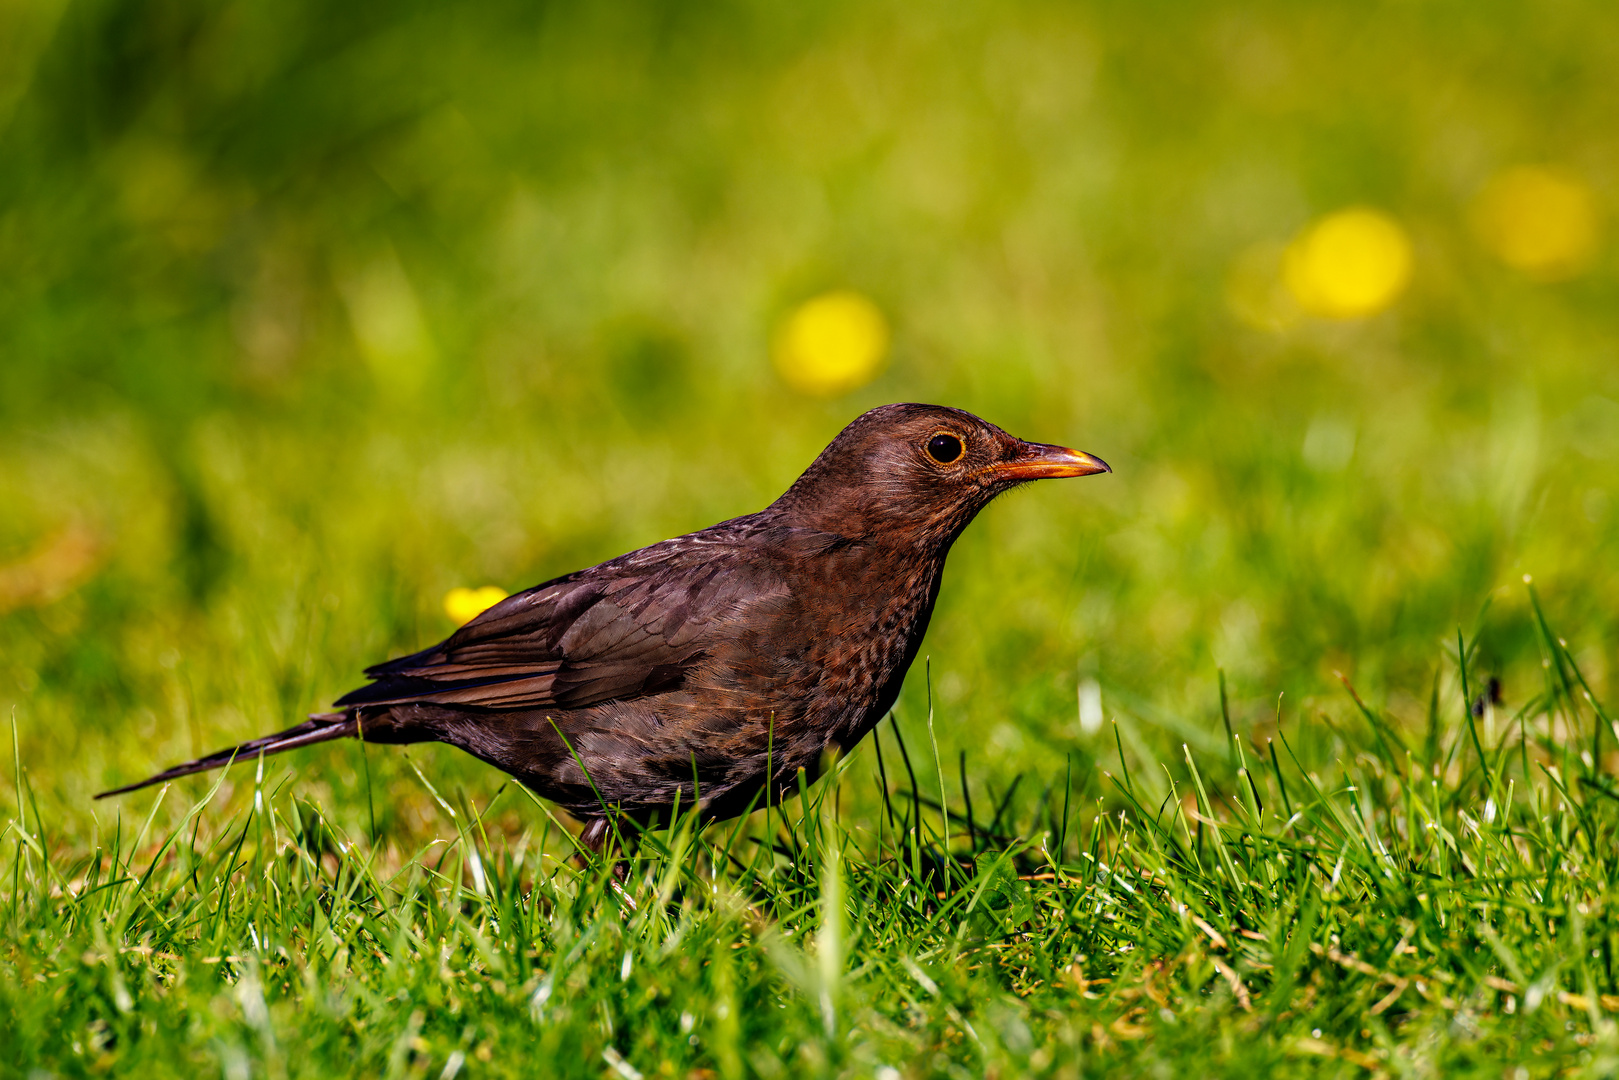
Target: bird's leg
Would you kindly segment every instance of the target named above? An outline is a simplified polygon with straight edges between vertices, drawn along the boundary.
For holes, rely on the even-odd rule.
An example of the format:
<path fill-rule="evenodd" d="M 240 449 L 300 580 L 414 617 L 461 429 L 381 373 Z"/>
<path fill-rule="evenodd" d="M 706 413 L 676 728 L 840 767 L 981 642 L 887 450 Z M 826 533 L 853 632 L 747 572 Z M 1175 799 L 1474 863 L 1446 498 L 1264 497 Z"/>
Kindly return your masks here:
<path fill-rule="evenodd" d="M 589 819 L 578 838 L 581 844 L 591 852 L 597 854 L 602 853 L 606 845 L 609 834 L 608 821 L 602 817 Z"/>
<path fill-rule="evenodd" d="M 603 817 L 589 819 L 578 838 L 580 844 L 590 853 L 596 855 L 606 854 L 611 844 L 612 834 L 608 820 Z M 620 857 L 612 860 L 612 871 L 617 882 L 627 881 L 628 876 L 628 862 Z M 581 868 L 587 868 L 591 861 L 590 855 L 580 852 L 575 858 Z"/>

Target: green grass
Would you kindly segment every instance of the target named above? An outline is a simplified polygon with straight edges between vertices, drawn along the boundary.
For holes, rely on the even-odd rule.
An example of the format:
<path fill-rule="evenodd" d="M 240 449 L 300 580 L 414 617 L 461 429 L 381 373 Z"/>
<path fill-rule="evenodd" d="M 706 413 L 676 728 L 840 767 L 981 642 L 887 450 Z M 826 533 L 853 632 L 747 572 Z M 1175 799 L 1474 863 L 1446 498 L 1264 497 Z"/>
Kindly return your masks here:
<path fill-rule="evenodd" d="M 1619 699 L 1619 262 L 1615 242 L 1619 38 L 1604 4 L 1084 3 L 721 5 L 98 0 L 0 5 L 0 707 L 17 761 L 0 776 L 0 1074 L 293 1074 L 587 1074 L 702 1075 L 1172 1074 L 1609 1075 L 1615 1071 L 1611 904 L 1619 743 L 1595 704 Z M 889 724 L 802 801 L 695 832 L 685 820 L 644 839 L 621 882 L 573 862 L 566 824 L 479 762 L 444 747 L 325 746 L 106 803 L 93 793 L 294 721 L 356 685 L 363 666 L 444 637 L 446 590 L 491 583 L 512 590 L 764 505 L 860 410 L 897 399 L 964 406 L 1022 436 L 1098 453 L 1114 475 L 1027 487 L 981 514 L 954 551 L 927 643 Z M 1320 215 L 1361 203 L 1390 214 L 1414 241 L 1411 287 L 1373 318 L 1252 325 L 1228 296 L 1234 273 Z M 1607 220 L 1592 262 L 1566 281 L 1535 281 L 1499 263 L 1469 229 L 1471 200 L 1504 167 L 1550 163 L 1588 184 Z M 830 402 L 797 397 L 771 370 L 770 333 L 799 301 L 833 287 L 871 296 L 893 326 L 890 365 L 873 383 Z"/>
<path fill-rule="evenodd" d="M 703 829 L 687 814 L 646 832 L 619 867 L 567 857 L 566 832 L 544 806 L 510 783 L 482 805 L 416 778 L 436 812 L 439 838 L 409 852 L 345 828 L 283 768 L 259 768 L 233 799 L 220 799 L 221 777 L 190 806 L 166 789 L 143 822 L 113 818 L 78 857 L 64 856 L 20 774 L 0 997 L 9 1068 L 79 1074 L 466 1075 L 1104 1075 L 1108 1074 L 1425 1075 L 1609 1075 L 1619 1061 L 1614 953 L 1619 789 L 1591 764 L 1612 749 L 1613 727 L 1566 649 L 1545 632 L 1546 684 L 1488 740 L 1479 731 L 1490 698 L 1434 699 L 1427 733 L 1406 745 L 1397 719 L 1354 698 L 1330 722 L 1361 731 L 1365 751 L 1334 754 L 1285 718 L 1262 746 L 1238 735 L 1231 764 L 1205 758 L 1129 763 L 1102 777 L 1034 776 L 1026 794 L 947 779 L 935 744 L 907 747 L 888 725 L 868 744 L 788 805 Z M 533 823 L 514 831 L 485 824 L 516 809 Z M 1458 639 L 1457 673 L 1467 676 L 1471 651 Z"/>

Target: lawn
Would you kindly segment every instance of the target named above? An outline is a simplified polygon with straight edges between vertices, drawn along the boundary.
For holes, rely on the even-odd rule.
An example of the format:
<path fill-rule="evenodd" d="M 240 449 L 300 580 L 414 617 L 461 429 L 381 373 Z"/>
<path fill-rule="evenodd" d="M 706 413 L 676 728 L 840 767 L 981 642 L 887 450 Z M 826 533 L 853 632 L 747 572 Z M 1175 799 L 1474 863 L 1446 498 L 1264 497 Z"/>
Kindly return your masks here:
<path fill-rule="evenodd" d="M 326 1076 L 1607 1076 L 1619 1071 L 1619 730 L 1619 273 L 1611 213 L 1619 200 L 1619 23 L 1605 5 L 1029 3 L 955 5 L 403 5 L 115 0 L 13 5 L 0 13 L 0 700 L 12 753 L 0 779 L 0 1075 Z M 890 722 L 796 797 L 733 822 L 661 821 L 619 869 L 576 857 L 566 817 L 458 750 L 333 743 L 97 803 L 94 793 L 295 721 L 358 684 L 362 667 L 448 635 L 455 589 L 515 589 L 765 505 L 861 410 L 897 399 L 959 405 L 1027 438 L 1076 446 L 1109 460 L 1113 475 L 1028 487 L 990 506 L 956 546 L 927 642 Z M 864 313 L 868 364 L 830 375 L 792 329 L 824 310 Z"/>

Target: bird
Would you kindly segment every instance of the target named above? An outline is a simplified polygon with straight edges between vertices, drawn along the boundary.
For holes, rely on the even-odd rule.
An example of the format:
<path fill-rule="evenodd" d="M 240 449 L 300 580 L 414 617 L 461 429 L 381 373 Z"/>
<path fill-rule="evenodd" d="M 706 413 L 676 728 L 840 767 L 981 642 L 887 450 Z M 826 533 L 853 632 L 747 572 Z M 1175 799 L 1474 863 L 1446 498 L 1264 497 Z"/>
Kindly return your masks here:
<path fill-rule="evenodd" d="M 296 726 L 184 763 L 98 796 L 108 797 L 244 760 L 347 737 L 380 744 L 449 743 L 503 771 L 581 821 L 580 843 L 599 853 L 620 820 L 645 823 L 678 807 L 696 807 L 705 820 L 729 818 L 796 790 L 800 768 L 813 783 L 827 750 L 848 753 L 892 708 L 929 625 L 949 550 L 966 527 L 995 497 L 1029 481 L 1112 472 L 1102 459 L 1062 446 L 1024 441 L 965 410 L 901 402 L 872 409 L 850 422 L 778 499 L 764 509 L 645 547 L 516 593 L 487 609 L 437 645 L 366 669 L 367 683 Z"/>

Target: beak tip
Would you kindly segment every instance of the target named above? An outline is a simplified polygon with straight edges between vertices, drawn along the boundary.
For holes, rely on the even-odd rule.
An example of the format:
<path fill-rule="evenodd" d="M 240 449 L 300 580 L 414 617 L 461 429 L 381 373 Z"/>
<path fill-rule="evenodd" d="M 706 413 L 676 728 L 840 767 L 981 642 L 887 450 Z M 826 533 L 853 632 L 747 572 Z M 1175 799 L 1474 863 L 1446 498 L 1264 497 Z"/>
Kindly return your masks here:
<path fill-rule="evenodd" d="M 1027 457 L 1001 466 L 996 471 L 1020 480 L 1087 476 L 1113 472 L 1105 461 L 1090 454 L 1064 447 L 1041 444 L 1026 444 Z"/>
<path fill-rule="evenodd" d="M 1111 473 L 1112 469 L 1108 463 L 1096 456 L 1082 451 L 1063 449 L 1061 453 L 1066 467 L 1060 475 L 1083 476 Z"/>

